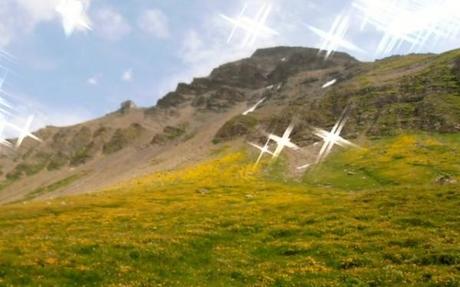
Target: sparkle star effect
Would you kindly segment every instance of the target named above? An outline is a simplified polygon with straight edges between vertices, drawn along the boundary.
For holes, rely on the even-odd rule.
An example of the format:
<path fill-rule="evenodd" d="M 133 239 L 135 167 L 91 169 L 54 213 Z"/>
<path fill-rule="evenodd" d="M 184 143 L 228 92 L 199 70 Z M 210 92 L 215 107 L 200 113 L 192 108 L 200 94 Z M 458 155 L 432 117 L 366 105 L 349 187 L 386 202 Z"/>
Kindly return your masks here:
<path fill-rule="evenodd" d="M 3 75 L 0 78 L 0 92 L 5 93 L 3 89 L 3 86 L 5 82 L 7 76 L 7 72 L 5 71 Z"/>
<path fill-rule="evenodd" d="M 29 116 L 24 127 L 24 128 L 17 127 L 16 125 L 9 123 L 6 124 L 20 133 L 16 142 L 15 147 L 17 149 L 21 146 L 24 139 L 28 137 L 29 137 L 39 142 L 43 142 L 42 140 L 31 133 L 30 130 L 32 122 L 33 122 L 34 116 Z"/>
<path fill-rule="evenodd" d="M 383 35 L 376 51 L 377 55 L 384 55 L 389 54 L 400 48 L 404 43 L 410 46 L 409 50 L 413 52 L 419 52 L 426 44 L 435 45 L 442 40 L 456 40 L 460 32 L 460 1 L 456 0 L 393 0 L 389 1 L 367 0 L 354 0 L 353 7 L 363 14 L 362 31 L 368 24 L 384 34 Z"/>
<path fill-rule="evenodd" d="M 9 96 L 9 95 L 4 89 L 4 85 L 8 75 L 9 70 L 4 67 L 0 67 L 0 69 L 2 72 L 0 76 L 0 146 L 6 147 L 11 149 L 20 147 L 25 138 L 29 137 L 37 141 L 42 142 L 42 140 L 37 137 L 30 132 L 30 128 L 34 118 L 32 115 L 28 117 L 23 129 L 12 123 L 21 118 L 17 114 L 17 109 L 8 101 L 3 97 L 4 95 Z M 11 142 L 5 138 L 5 129 L 12 130 L 19 134 L 15 146 Z M 10 62 L 14 57 L 0 50 L 0 59 L 6 57 Z"/>
<path fill-rule="evenodd" d="M 248 114 L 253 112 L 257 109 L 259 105 L 263 103 L 265 100 L 265 98 L 263 98 L 256 103 L 256 104 L 246 111 L 241 114 L 244 115 L 248 115 Z"/>
<path fill-rule="evenodd" d="M 261 151 L 255 164 L 256 167 L 259 163 L 264 154 L 269 154 L 273 156 L 274 155 L 273 152 L 270 151 L 269 148 L 270 139 L 268 139 L 263 147 L 262 147 L 258 145 L 253 143 L 248 143 L 252 146 L 260 150 Z"/>
<path fill-rule="evenodd" d="M 297 170 L 303 170 L 308 168 L 312 165 L 310 164 L 305 164 L 305 165 L 297 167 Z"/>
<path fill-rule="evenodd" d="M 15 57 L 13 55 L 2 49 L 0 49 L 0 60 L 5 60 L 10 62 L 14 62 L 15 61 Z M 1 65 L 0 66 L 1 68 L 6 70 L 6 68 Z"/>
<path fill-rule="evenodd" d="M 250 18 L 244 15 L 249 5 L 245 4 L 238 17 L 234 18 L 229 17 L 223 14 L 219 16 L 233 25 L 232 30 L 227 40 L 227 44 L 231 42 L 237 30 L 240 29 L 244 30 L 246 33 L 244 41 L 242 43 L 242 47 L 250 46 L 254 44 L 259 36 L 263 35 L 272 36 L 278 35 L 278 32 L 266 26 L 266 22 L 270 14 L 272 7 L 270 4 L 264 4 L 260 9 L 254 18 Z"/>
<path fill-rule="evenodd" d="M 0 116 L 0 145 L 8 148 L 12 148 L 13 147 L 11 143 L 5 139 L 3 138 L 3 134 L 5 126 L 5 120 L 4 118 Z"/>
<path fill-rule="evenodd" d="M 0 50 L 0 59 L 3 58 L 7 58 L 8 57 L 8 53 L 5 51 L 1 49 Z"/>
<path fill-rule="evenodd" d="M 56 7 L 56 11 L 61 15 L 62 19 L 62 23 L 65 33 L 67 37 L 71 36 L 75 30 L 92 30 L 89 19 L 85 12 L 84 4 L 80 1 L 76 0 L 62 0 L 58 6 Z"/>
<path fill-rule="evenodd" d="M 268 154 L 272 155 L 272 160 L 277 159 L 281 153 L 286 147 L 295 150 L 301 150 L 296 144 L 292 143 L 290 139 L 290 135 L 295 125 L 291 124 L 285 131 L 282 137 L 277 136 L 273 134 L 268 134 L 268 138 L 264 146 L 262 147 L 258 145 L 253 143 L 248 143 L 261 151 L 255 165 L 259 163 L 264 154 Z M 277 146 L 274 152 L 270 151 L 269 146 L 271 141 L 275 142 Z"/>
<path fill-rule="evenodd" d="M 4 95 L 8 95 L 5 90 L 4 92 L 3 86 L 4 84 L 7 76 L 7 72 L 5 72 L 3 76 L 0 79 L 0 112 L 1 114 L 10 115 L 10 113 L 11 112 L 7 111 L 13 109 L 11 105 L 2 97 L 2 93 Z"/>
<path fill-rule="evenodd" d="M 343 48 L 352 51 L 357 52 L 364 53 L 365 51 L 361 49 L 351 42 L 346 40 L 345 37 L 350 25 L 349 16 L 343 15 L 338 15 L 335 19 L 328 33 L 315 27 L 308 25 L 308 28 L 314 33 L 321 38 L 322 38 L 322 42 L 320 48 L 320 52 L 325 51 L 325 59 L 327 59 L 339 48 Z"/>
<path fill-rule="evenodd" d="M 335 84 L 337 81 L 338 80 L 334 79 L 332 80 L 327 82 L 321 87 L 324 89 L 329 87 Z"/>
<path fill-rule="evenodd" d="M 268 138 L 273 141 L 276 142 L 277 146 L 273 154 L 273 159 L 277 159 L 285 147 L 295 150 L 299 150 L 300 148 L 295 144 L 291 142 L 290 137 L 291 134 L 294 127 L 294 125 L 292 124 L 288 126 L 288 127 L 285 131 L 282 137 L 277 136 L 273 134 L 269 134 Z"/>
<path fill-rule="evenodd" d="M 347 112 L 347 108 L 341 116 L 330 132 L 317 128 L 313 128 L 313 133 L 317 136 L 323 139 L 324 142 L 318 155 L 316 161 L 317 164 L 323 161 L 330 153 L 333 147 L 336 145 L 343 147 L 351 147 L 360 148 L 357 145 L 341 137 L 340 135 L 348 119 Z"/>

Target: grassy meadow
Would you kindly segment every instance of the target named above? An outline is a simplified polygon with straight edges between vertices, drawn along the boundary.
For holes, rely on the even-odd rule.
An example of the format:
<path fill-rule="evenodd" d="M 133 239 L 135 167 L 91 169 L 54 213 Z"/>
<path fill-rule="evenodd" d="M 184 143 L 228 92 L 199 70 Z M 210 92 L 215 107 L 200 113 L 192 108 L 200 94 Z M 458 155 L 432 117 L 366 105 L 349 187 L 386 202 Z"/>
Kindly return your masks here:
<path fill-rule="evenodd" d="M 212 159 L 191 168 L 155 174 L 119 185 L 101 193 L 42 201 L 30 201 L 0 207 L 0 286 L 450 286 L 460 286 L 460 135 L 417 135 L 398 136 L 369 142 L 363 150 L 337 150 L 324 165 L 313 168 L 300 180 L 284 180 L 279 169 L 254 169 L 252 156 L 243 152 L 221 151 Z"/>

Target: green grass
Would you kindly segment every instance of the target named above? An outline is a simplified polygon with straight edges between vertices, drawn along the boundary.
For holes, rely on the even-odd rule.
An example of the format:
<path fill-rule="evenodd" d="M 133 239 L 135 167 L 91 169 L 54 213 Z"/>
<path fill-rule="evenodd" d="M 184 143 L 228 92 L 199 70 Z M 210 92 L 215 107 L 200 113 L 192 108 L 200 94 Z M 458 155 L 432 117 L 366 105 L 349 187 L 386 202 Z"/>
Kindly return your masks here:
<path fill-rule="evenodd" d="M 144 129 L 141 125 L 137 123 L 132 123 L 129 127 L 122 129 L 121 128 L 116 130 L 109 142 L 105 143 L 103 147 L 103 154 L 111 154 L 119 151 L 126 147 L 130 143 L 135 139 L 142 135 Z"/>
<path fill-rule="evenodd" d="M 212 142 L 216 144 L 227 141 L 243 136 L 247 135 L 254 130 L 258 122 L 256 118 L 249 116 L 238 115 L 234 117 L 225 123 L 219 130 L 216 134 Z"/>
<path fill-rule="evenodd" d="M 253 170 L 253 161 L 243 153 L 226 153 L 194 167 L 178 171 L 155 174 L 119 185 L 103 193 L 0 207 L 0 268 L 0 286 L 460 286 L 460 191 L 458 183 L 440 185 L 435 180 L 438 175 L 448 173 L 451 178 L 459 180 L 458 152 L 460 147 L 460 139 L 458 135 L 410 135 L 384 139 L 368 143 L 365 150 L 350 150 L 338 152 L 320 167 L 313 170 L 300 182 L 285 181 L 279 174 L 283 172 L 282 162 L 261 175 L 261 170 Z"/>
<path fill-rule="evenodd" d="M 375 141 L 363 149 L 357 149 L 344 153 L 338 153 L 325 164 L 315 168 L 305 176 L 305 183 L 331 186 L 348 190 L 363 190 L 372 188 L 399 186 L 433 185 L 439 177 L 445 176 L 460 179 L 460 161 L 454 160 L 453 156 L 460 153 L 460 135 L 454 135 L 404 135 L 382 139 Z"/>
<path fill-rule="evenodd" d="M 67 177 L 63 179 L 46 186 L 42 187 L 39 188 L 35 190 L 27 195 L 26 200 L 29 200 L 37 197 L 44 194 L 53 192 L 58 190 L 71 184 L 79 179 L 85 175 L 84 173 L 79 173 Z"/>
<path fill-rule="evenodd" d="M 335 109 L 339 107 L 351 106 L 353 110 L 347 129 L 348 134 L 365 134 L 369 136 L 393 136 L 402 132 L 407 133 L 415 130 L 430 132 L 457 132 L 460 119 L 460 67 L 460 50 L 455 50 L 438 56 L 428 55 L 413 55 L 401 57 L 392 57 L 363 66 L 363 70 L 348 81 L 344 81 L 341 85 L 327 91 L 318 104 L 314 102 L 304 110 L 305 125 L 321 121 L 323 126 L 332 125 L 334 118 L 330 119 L 326 116 L 336 114 Z M 294 104 L 291 109 L 296 109 Z"/>

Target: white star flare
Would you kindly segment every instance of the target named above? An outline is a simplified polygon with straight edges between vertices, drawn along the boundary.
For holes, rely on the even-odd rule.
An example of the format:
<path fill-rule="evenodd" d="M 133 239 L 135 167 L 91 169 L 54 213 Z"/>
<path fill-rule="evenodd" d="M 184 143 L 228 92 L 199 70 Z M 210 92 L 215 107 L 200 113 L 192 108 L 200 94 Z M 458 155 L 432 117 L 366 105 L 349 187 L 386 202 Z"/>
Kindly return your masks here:
<path fill-rule="evenodd" d="M 340 135 L 348 119 L 347 115 L 347 111 L 346 109 L 339 119 L 330 132 L 318 128 L 314 128 L 313 133 L 317 136 L 323 139 L 324 143 L 320 151 L 316 161 L 317 164 L 323 161 L 330 153 L 334 145 L 338 145 L 342 147 L 354 147 L 358 148 L 360 147 L 347 140 L 341 137 Z"/>
<path fill-rule="evenodd" d="M 3 76 L 0 79 L 0 114 L 3 115 L 10 115 L 10 113 L 11 112 L 7 111 L 13 109 L 11 105 L 1 96 L 2 94 L 7 95 L 8 95 L 6 91 L 4 91 L 3 86 L 5 82 L 7 76 L 7 72 L 5 72 Z"/>
<path fill-rule="evenodd" d="M 267 153 L 273 156 L 274 155 L 273 152 L 270 151 L 269 148 L 270 139 L 268 139 L 263 147 L 262 147 L 258 145 L 253 143 L 248 143 L 261 151 L 257 160 L 255 164 L 257 166 L 264 154 Z"/>
<path fill-rule="evenodd" d="M 78 30 L 91 30 L 90 21 L 88 17 L 85 12 L 85 8 L 82 2 L 77 0 L 62 0 L 58 6 L 56 7 L 56 11 L 61 15 L 62 19 L 62 23 L 65 33 L 67 37 L 71 36 L 73 32 L 77 29 Z"/>
<path fill-rule="evenodd" d="M 288 126 L 288 127 L 285 131 L 282 137 L 277 136 L 272 134 L 269 135 L 269 139 L 275 141 L 277 145 L 277 146 L 273 155 L 273 159 L 276 159 L 281 153 L 285 147 L 290 148 L 294 150 L 298 150 L 301 148 L 291 142 L 290 138 L 290 134 L 291 134 L 294 127 L 294 125 L 292 124 Z"/>
<path fill-rule="evenodd" d="M 266 153 L 272 155 L 272 160 L 278 158 L 281 153 L 286 147 L 295 150 L 301 149 L 295 144 L 290 141 L 290 135 L 295 125 L 291 124 L 284 133 L 282 137 L 277 136 L 272 134 L 268 134 L 268 138 L 264 146 L 262 147 L 258 145 L 253 143 L 248 143 L 256 148 L 260 150 L 261 152 L 256 162 L 256 166 L 259 163 L 262 157 Z M 274 152 L 269 151 L 269 145 L 271 141 L 275 142 L 277 146 Z"/>
<path fill-rule="evenodd" d="M 322 42 L 320 47 L 320 51 L 326 51 L 325 58 L 327 59 L 339 48 L 343 48 L 348 50 L 362 53 L 366 52 L 349 41 L 345 40 L 345 37 L 350 25 L 348 16 L 338 15 L 334 21 L 332 26 L 328 33 L 315 27 L 308 25 L 308 28 L 322 39 Z"/>
<path fill-rule="evenodd" d="M 322 86 L 322 89 L 324 89 L 332 86 L 338 81 L 335 79 L 332 80 L 327 82 Z"/>
<path fill-rule="evenodd" d="M 7 72 L 4 72 L 4 74 L 1 78 L 0 76 L 0 92 L 4 93 L 3 88 L 3 86 L 7 76 Z"/>
<path fill-rule="evenodd" d="M 241 114 L 244 115 L 248 115 L 250 113 L 254 112 L 260 104 L 262 104 L 265 100 L 265 98 L 263 98 L 256 103 L 256 104 L 246 111 Z"/>
<path fill-rule="evenodd" d="M 376 52 L 379 56 L 389 54 L 393 52 L 405 43 L 410 45 L 410 52 L 419 52 L 426 44 L 435 45 L 441 40 L 454 40 L 460 33 L 460 1 L 456 0 L 393 0 L 389 1 L 373 0 L 354 0 L 352 6 L 363 14 L 362 31 L 368 24 L 383 33 L 383 35 Z"/>
<path fill-rule="evenodd" d="M 42 140 L 31 133 L 30 130 L 32 122 L 33 122 L 34 116 L 29 116 L 23 129 L 14 125 L 10 123 L 7 123 L 7 125 L 16 130 L 20 133 L 15 145 L 16 150 L 17 149 L 21 146 L 23 141 L 25 138 L 29 137 L 39 142 L 43 142 Z"/>
<path fill-rule="evenodd" d="M 0 49 L 0 60 L 4 59 L 11 62 L 15 60 L 15 57 L 11 55 L 11 54 L 6 51 L 2 49 Z M 5 69 L 1 64 L 0 67 L 3 69 Z"/>
<path fill-rule="evenodd" d="M 1 115 L 0 117 L 0 145 L 3 146 L 10 148 L 12 148 L 12 144 L 10 142 L 3 138 L 3 133 L 5 126 L 5 120 Z"/>
<path fill-rule="evenodd" d="M 307 169 L 312 165 L 310 164 L 305 164 L 305 165 L 297 167 L 296 169 L 298 170 L 302 170 Z"/>
<path fill-rule="evenodd" d="M 273 36 L 278 35 L 278 32 L 266 26 L 266 22 L 270 14 L 272 7 L 268 4 L 263 5 L 254 18 L 250 18 L 245 16 L 244 15 L 247 9 L 248 4 L 245 4 L 238 17 L 234 18 L 229 17 L 223 14 L 220 14 L 220 17 L 232 24 L 233 28 L 227 40 L 227 44 L 231 42 L 236 31 L 239 28 L 245 31 L 246 33 L 244 41 L 242 43 L 242 47 L 254 45 L 254 44 L 259 36 L 264 35 Z"/>
<path fill-rule="evenodd" d="M 30 116 L 27 120 L 26 124 L 24 128 L 20 128 L 11 122 L 20 119 L 20 117 L 16 115 L 17 110 L 10 102 L 3 98 L 3 95 L 10 96 L 4 89 L 4 85 L 8 74 L 8 69 L 0 66 L 2 73 L 0 76 L 0 146 L 9 148 L 13 148 L 13 144 L 5 138 L 5 128 L 18 132 L 19 134 L 15 147 L 19 148 L 26 137 L 30 137 L 37 141 L 42 142 L 42 140 L 32 134 L 29 130 L 31 126 L 34 117 Z M 0 60 L 4 57 L 6 57 L 8 61 L 15 58 L 7 53 L 0 50 Z M 10 136 L 12 134 L 7 134 Z"/>

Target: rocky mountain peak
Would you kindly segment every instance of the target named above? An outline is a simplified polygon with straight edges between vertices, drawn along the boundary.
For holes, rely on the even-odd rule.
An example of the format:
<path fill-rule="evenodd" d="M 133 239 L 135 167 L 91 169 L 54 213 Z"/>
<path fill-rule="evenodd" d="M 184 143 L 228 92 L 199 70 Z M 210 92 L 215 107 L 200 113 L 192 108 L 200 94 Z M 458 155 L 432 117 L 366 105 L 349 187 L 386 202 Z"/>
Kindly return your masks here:
<path fill-rule="evenodd" d="M 227 89 L 242 90 L 254 90 L 263 88 L 273 85 L 277 85 L 291 76 L 303 71 L 307 71 L 327 69 L 334 67 L 347 67 L 355 65 L 359 63 L 357 60 L 345 53 L 337 53 L 327 61 L 325 61 L 319 50 L 314 48 L 292 47 L 275 47 L 271 48 L 258 49 L 248 58 L 225 64 L 218 67 L 213 70 L 208 77 L 196 78 L 190 84 L 180 83 L 177 87 L 175 91 L 169 93 L 163 98 L 158 101 L 158 107 L 163 108 L 175 108 L 181 106 L 186 103 L 203 103 L 205 97 L 216 95 L 215 91 L 223 87 Z M 236 93 L 225 93 L 228 95 L 235 95 Z M 233 103 L 236 99 L 227 99 Z"/>
<path fill-rule="evenodd" d="M 120 104 L 120 107 L 119 112 L 123 114 L 127 113 L 133 109 L 137 108 L 136 104 L 131 100 L 126 100 Z"/>
<path fill-rule="evenodd" d="M 183 163 L 205 158 L 216 144 L 223 144 L 227 141 L 246 142 L 264 142 L 266 132 L 282 135 L 289 123 L 296 122 L 291 140 L 303 148 L 319 140 L 311 131 L 311 127 L 332 128 L 343 110 L 349 106 L 349 118 L 342 134 L 350 141 L 358 137 L 377 138 L 396 135 L 405 131 L 460 132 L 459 120 L 460 70 L 460 50 L 437 55 L 412 55 L 389 58 L 371 63 L 361 63 L 345 53 L 336 53 L 326 61 L 317 49 L 294 47 L 276 47 L 257 50 L 251 57 L 216 67 L 209 76 L 196 78 L 190 83 L 179 83 L 176 90 L 159 100 L 157 106 L 148 109 L 138 108 L 133 101 L 125 100 L 117 111 L 101 118 L 69 127 L 48 127 L 36 133 L 45 143 L 39 144 L 26 139 L 24 145 L 11 156 L 0 157 L 0 192 L 0 203 L 50 194 L 83 192 L 104 186 L 143 170 L 162 170 L 174 168 Z M 335 79 L 335 85 L 324 88 L 324 84 Z M 97 175 L 86 177 L 87 172 L 97 170 Z"/>
<path fill-rule="evenodd" d="M 314 48 L 297 47 L 279 46 L 278 47 L 262 48 L 258 49 L 254 52 L 250 58 L 254 59 L 261 58 L 273 58 L 279 60 L 285 58 L 283 57 L 288 57 L 294 54 L 298 54 L 300 53 L 305 54 L 309 54 L 314 55 L 318 54 L 319 50 Z"/>

